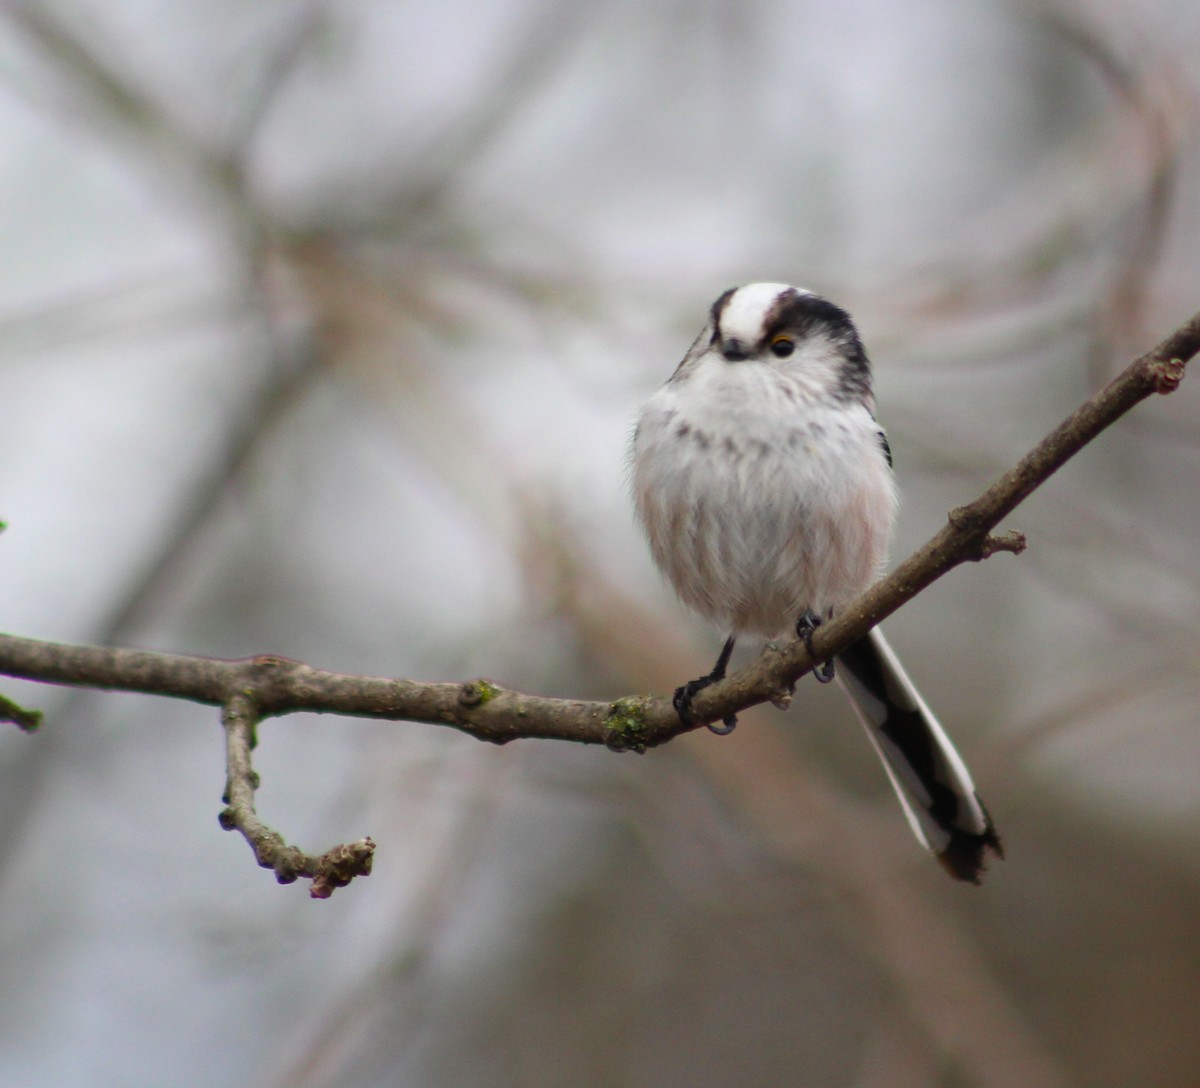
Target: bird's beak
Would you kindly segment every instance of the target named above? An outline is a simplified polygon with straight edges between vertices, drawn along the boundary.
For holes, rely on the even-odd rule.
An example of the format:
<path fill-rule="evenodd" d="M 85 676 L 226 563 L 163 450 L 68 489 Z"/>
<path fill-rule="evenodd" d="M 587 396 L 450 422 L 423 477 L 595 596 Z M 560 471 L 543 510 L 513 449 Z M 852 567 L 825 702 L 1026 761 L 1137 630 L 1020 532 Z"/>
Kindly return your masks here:
<path fill-rule="evenodd" d="M 750 357 L 750 353 L 745 343 L 737 338 L 731 338 L 722 341 L 720 350 L 724 359 L 730 362 L 745 361 Z"/>

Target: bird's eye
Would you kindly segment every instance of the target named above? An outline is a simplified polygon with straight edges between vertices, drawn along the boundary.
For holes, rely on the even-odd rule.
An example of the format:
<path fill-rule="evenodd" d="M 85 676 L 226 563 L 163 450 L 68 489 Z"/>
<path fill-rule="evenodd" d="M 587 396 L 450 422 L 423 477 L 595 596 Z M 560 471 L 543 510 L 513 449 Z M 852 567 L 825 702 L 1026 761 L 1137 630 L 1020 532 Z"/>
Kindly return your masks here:
<path fill-rule="evenodd" d="M 789 356 L 794 352 L 795 346 L 794 342 L 790 337 L 784 336 L 778 336 L 771 342 L 770 347 L 771 352 L 777 357 L 783 358 Z"/>

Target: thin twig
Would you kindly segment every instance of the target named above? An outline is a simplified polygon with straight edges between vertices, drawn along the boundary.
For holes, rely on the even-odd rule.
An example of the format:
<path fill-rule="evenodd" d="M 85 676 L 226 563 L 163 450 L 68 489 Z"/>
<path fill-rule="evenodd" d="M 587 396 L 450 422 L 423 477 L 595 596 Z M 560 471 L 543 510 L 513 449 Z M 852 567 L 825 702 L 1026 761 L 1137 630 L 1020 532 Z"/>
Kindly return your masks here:
<path fill-rule="evenodd" d="M 287 845 L 282 836 L 262 822 L 255 811 L 254 795 L 258 785 L 258 777 L 252 766 L 251 753 L 256 742 L 255 733 L 260 717 L 251 699 L 245 694 L 233 695 L 223 707 L 222 718 L 226 739 L 227 782 L 223 799 L 226 805 L 219 818 L 223 829 L 239 831 L 250 845 L 260 866 L 271 869 L 281 884 L 293 883 L 300 877 L 312 879 L 310 894 L 313 898 L 328 898 L 336 888 L 344 886 L 356 876 L 370 875 L 375 845 L 369 837 L 350 844 L 338 845 L 319 857 L 307 855 L 297 847 Z"/>
<path fill-rule="evenodd" d="M 10 722 L 26 733 L 31 733 L 37 731 L 41 725 L 43 716 L 41 711 L 26 709 L 0 694 L 0 722 Z"/>

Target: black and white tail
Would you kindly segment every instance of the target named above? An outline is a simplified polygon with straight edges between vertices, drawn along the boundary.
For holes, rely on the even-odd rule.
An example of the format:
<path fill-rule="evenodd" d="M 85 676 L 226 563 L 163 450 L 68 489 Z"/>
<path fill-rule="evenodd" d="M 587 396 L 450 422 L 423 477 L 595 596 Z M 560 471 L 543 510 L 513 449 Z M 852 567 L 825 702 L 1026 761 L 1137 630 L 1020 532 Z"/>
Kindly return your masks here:
<path fill-rule="evenodd" d="M 965 764 L 908 677 L 878 627 L 841 654 L 838 676 L 882 761 L 914 833 L 954 878 L 979 884 L 988 850 L 1003 858 L 1002 846 L 986 809 L 979 798 Z"/>

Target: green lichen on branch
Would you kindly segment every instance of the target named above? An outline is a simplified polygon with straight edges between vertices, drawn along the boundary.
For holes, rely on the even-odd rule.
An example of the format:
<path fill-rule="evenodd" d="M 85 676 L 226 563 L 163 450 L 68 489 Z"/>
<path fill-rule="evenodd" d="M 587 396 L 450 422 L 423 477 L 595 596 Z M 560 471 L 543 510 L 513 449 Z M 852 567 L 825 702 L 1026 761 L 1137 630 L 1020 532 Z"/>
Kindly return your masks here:
<path fill-rule="evenodd" d="M 605 742 L 608 748 L 615 751 L 634 751 L 642 754 L 647 748 L 650 732 L 646 719 L 646 710 L 653 700 L 648 696 L 622 698 L 611 704 L 604 721 L 606 733 Z"/>

